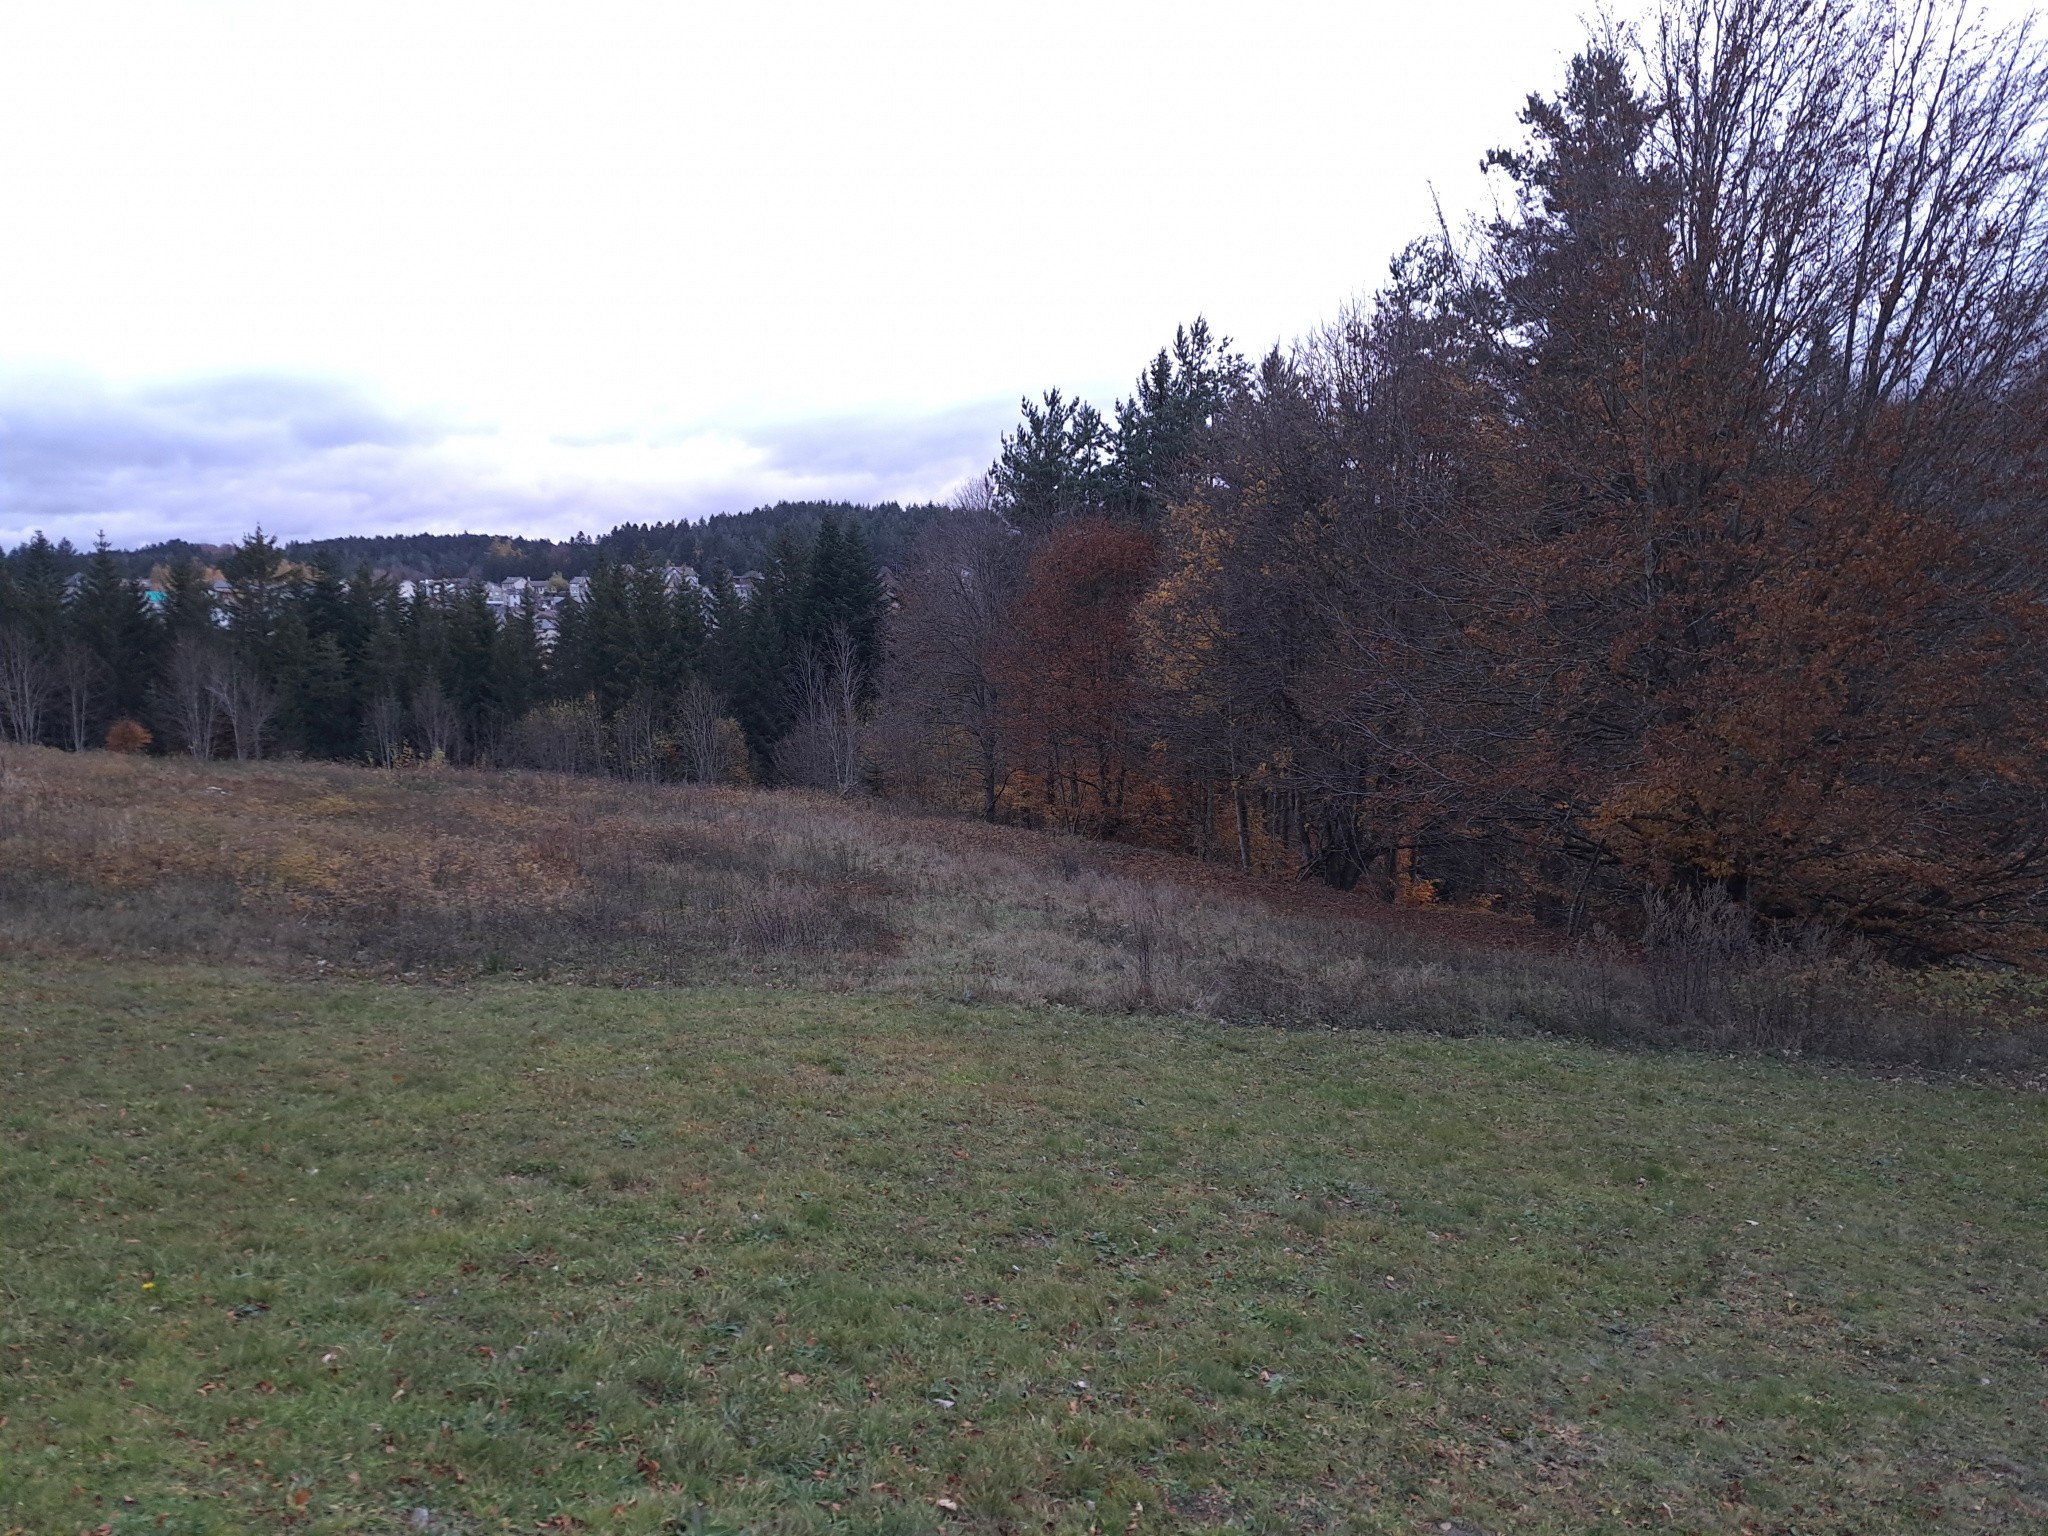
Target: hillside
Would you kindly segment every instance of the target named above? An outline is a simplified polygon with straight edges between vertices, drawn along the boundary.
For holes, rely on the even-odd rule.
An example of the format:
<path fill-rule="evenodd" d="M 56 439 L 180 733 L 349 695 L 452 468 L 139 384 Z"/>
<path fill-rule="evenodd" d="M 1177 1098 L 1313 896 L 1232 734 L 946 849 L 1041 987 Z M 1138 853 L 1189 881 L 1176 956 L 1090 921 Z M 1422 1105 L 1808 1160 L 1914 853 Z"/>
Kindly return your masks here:
<path fill-rule="evenodd" d="M 721 564 L 736 574 L 765 567 L 771 541 L 784 530 L 809 539 L 825 514 L 857 526 L 882 565 L 900 565 L 934 507 L 919 505 L 786 502 L 742 512 L 722 513 L 693 523 L 623 524 L 597 535 L 582 534 L 563 540 L 523 537 L 514 532 L 346 536 L 285 542 L 284 556 L 346 577 L 362 565 L 408 578 L 499 580 L 512 576 L 588 575 L 601 555 L 615 561 L 631 561 L 644 550 L 665 561 L 692 565 L 706 572 Z M 217 565 L 233 547 L 173 540 L 116 552 L 122 574 L 138 578 L 187 558 Z M 67 548 L 63 552 L 65 570 L 82 569 L 86 553 Z"/>
<path fill-rule="evenodd" d="M 1858 1059 L 2035 1071 L 2048 1056 L 2048 998 L 2039 981 L 2010 971 L 1886 970 L 1854 946 L 1734 949 L 1712 918 L 1656 956 L 1611 941 L 1565 945 L 1554 931 L 1478 908 L 1408 907 L 1169 854 L 805 792 L 649 784 L 506 770 L 380 770 L 335 763 L 197 761 L 0 747 L 0 941 L 20 953 L 197 959 L 457 981 L 498 973 L 623 985 L 779 980 L 940 997 L 1194 1015 L 1245 1023 L 1576 1036 L 1606 1042 L 1819 1052 Z"/>
<path fill-rule="evenodd" d="M 10 1304 L 0 1325 L 0 1529 L 133 1531 L 1373 1531 L 2021 1532 L 2048 1518 L 2038 1439 L 2048 1102 L 2014 1055 L 1982 1081 L 1566 1042 L 1564 1032 L 1641 1045 L 1684 1039 L 1641 957 L 1570 950 L 1487 914 L 1399 910 L 1146 853 L 812 797 L 503 774 L 187 762 L 0 748 L 0 946 Z"/>

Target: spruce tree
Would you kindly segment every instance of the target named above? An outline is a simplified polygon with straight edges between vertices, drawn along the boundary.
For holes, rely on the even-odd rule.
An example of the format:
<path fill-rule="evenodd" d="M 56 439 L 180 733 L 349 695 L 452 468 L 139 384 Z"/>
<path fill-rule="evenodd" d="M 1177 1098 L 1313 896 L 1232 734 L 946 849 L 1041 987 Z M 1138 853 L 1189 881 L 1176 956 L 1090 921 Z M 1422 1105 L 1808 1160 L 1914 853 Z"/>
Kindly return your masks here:
<path fill-rule="evenodd" d="M 189 556 L 170 567 L 166 575 L 163 617 L 168 640 L 174 644 L 182 640 L 202 644 L 212 644 L 220 638 L 220 626 L 217 621 L 217 607 L 212 587 L 203 567 Z"/>
<path fill-rule="evenodd" d="M 78 590 L 66 612 L 72 639 L 91 659 L 99 680 L 99 706 L 94 723 L 93 739 L 98 740 L 114 719 L 139 718 L 144 714 L 159 657 L 161 627 L 147 614 L 138 584 L 122 576 L 103 534 L 96 542 Z"/>
<path fill-rule="evenodd" d="M 729 702 L 735 699 L 742 684 L 746 612 L 730 571 L 721 563 L 712 568 L 709 597 L 704 616 L 703 671 L 708 683 L 719 696 Z"/>
<path fill-rule="evenodd" d="M 742 624 L 737 683 L 732 698 L 734 713 L 746 735 L 757 782 L 772 782 L 774 750 L 794 722 L 793 684 L 797 660 L 807 636 L 809 554 L 795 533 L 785 527 L 771 543 L 768 567 L 755 587 Z"/>
<path fill-rule="evenodd" d="M 494 639 L 491 661 L 491 693 L 508 725 L 515 722 L 538 704 L 546 686 L 544 652 L 539 640 L 539 600 L 531 586 L 523 593 L 520 606 L 507 614 Z"/>

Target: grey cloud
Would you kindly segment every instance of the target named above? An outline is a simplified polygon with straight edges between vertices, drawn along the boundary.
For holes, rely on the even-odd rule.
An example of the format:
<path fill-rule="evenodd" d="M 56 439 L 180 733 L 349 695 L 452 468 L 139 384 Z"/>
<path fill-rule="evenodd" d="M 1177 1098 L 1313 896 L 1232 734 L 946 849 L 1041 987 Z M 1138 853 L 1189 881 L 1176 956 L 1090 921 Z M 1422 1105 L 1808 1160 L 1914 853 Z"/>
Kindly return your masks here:
<path fill-rule="evenodd" d="M 136 406 L 181 430 L 252 450 L 293 445 L 322 450 L 353 445 L 408 446 L 437 439 L 445 430 L 426 420 L 398 416 L 347 385 L 325 380 L 266 376 L 246 376 L 189 382 L 155 388 L 134 396 Z"/>
<path fill-rule="evenodd" d="M 746 432 L 747 439 L 767 451 L 774 466 L 803 475 L 842 475 L 881 484 L 906 479 L 956 481 L 988 466 L 1001 433 L 1015 421 L 1015 405 L 1008 401 L 983 401 L 931 412 L 891 414 L 871 413 L 785 422 Z"/>
<path fill-rule="evenodd" d="M 123 391 L 78 378 L 0 378 L 0 548 L 19 544 L 34 528 L 84 544 L 102 530 L 119 547 L 179 536 L 205 541 L 229 540 L 259 523 L 280 538 L 430 529 L 563 535 L 626 521 L 689 519 L 785 499 L 907 500 L 935 496 L 987 465 L 1010 409 L 990 402 L 928 412 L 878 412 L 727 427 L 707 422 L 645 441 L 658 450 L 713 431 L 756 449 L 752 464 L 730 471 L 693 470 L 663 482 L 616 482 L 599 469 L 604 449 L 636 440 L 614 432 L 554 440 L 561 453 L 543 477 L 493 462 L 491 432 L 391 410 L 348 385 L 324 379 L 250 375 Z"/>
<path fill-rule="evenodd" d="M 359 444 L 393 446 L 424 441 L 436 434 L 428 424 L 397 417 L 346 386 L 324 381 L 255 376 L 197 381 L 123 393 L 77 379 L 14 379 L 0 386 L 0 454 L 9 470 L 0 505 L 31 501 L 52 481 L 174 466 L 215 467 L 283 461 L 303 452 Z"/>

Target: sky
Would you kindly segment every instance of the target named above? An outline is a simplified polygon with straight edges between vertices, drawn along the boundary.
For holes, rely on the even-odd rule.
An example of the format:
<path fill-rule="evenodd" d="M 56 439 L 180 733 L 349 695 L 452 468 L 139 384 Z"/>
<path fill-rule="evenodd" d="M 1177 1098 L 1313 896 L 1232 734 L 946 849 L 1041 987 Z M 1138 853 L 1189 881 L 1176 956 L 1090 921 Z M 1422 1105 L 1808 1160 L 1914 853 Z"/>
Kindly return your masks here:
<path fill-rule="evenodd" d="M 1580 0 L 1149 3 L 561 3 L 0 0 L 0 546 L 28 537 L 230 540 L 258 523 L 277 536 L 473 530 L 551 537 L 788 500 L 939 498 L 988 466 L 1022 396 L 1058 386 L 1110 406 L 1180 323 L 1200 314 L 1249 353 L 1301 335 L 1377 285 L 1401 244 L 1488 205 L 1482 153 L 1514 138 L 1523 96 L 1554 87 L 1584 32 Z"/>

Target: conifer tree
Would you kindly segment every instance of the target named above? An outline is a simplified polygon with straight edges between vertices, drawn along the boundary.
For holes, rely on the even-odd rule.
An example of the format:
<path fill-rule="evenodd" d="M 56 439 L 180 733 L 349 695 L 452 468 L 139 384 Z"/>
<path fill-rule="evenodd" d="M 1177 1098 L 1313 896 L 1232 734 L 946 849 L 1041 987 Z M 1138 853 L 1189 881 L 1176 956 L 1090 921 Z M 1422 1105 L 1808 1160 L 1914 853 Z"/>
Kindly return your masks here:
<path fill-rule="evenodd" d="M 174 643 L 180 640 L 211 645 L 220 635 L 214 592 L 203 568 L 189 556 L 169 568 L 166 574 L 163 619 L 168 639 Z"/>
<path fill-rule="evenodd" d="M 546 684 L 544 653 L 539 638 L 540 602 L 530 586 L 523 594 L 519 607 L 509 612 L 494 638 L 491 661 L 491 693 L 507 723 L 515 722 L 540 703 Z"/>
<path fill-rule="evenodd" d="M 95 716 L 95 740 L 118 717 L 139 718 L 144 714 L 158 661 L 162 630 L 146 612 L 138 584 L 121 576 L 104 535 L 99 538 L 67 615 L 73 639 L 91 658 L 100 689 L 99 707 Z"/>

